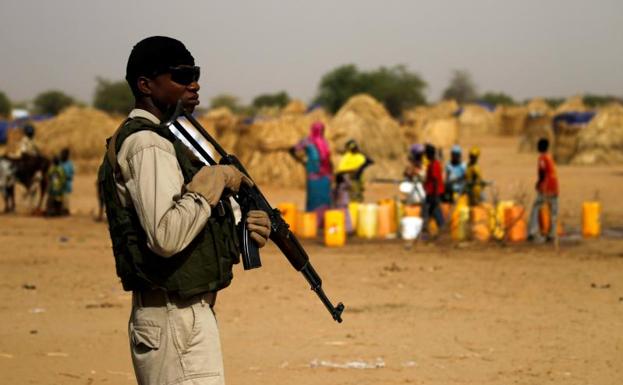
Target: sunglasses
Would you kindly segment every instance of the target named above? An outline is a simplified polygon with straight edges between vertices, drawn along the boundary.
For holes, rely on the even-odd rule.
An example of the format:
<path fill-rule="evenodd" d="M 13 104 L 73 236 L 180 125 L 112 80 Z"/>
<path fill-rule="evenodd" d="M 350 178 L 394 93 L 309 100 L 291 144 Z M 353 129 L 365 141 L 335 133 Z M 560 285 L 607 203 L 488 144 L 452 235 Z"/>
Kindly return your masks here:
<path fill-rule="evenodd" d="M 168 67 L 170 68 L 166 71 L 171 74 L 171 80 L 177 83 L 182 85 L 187 86 L 194 82 L 198 81 L 200 77 L 200 66 L 179 66 L 177 67 Z"/>

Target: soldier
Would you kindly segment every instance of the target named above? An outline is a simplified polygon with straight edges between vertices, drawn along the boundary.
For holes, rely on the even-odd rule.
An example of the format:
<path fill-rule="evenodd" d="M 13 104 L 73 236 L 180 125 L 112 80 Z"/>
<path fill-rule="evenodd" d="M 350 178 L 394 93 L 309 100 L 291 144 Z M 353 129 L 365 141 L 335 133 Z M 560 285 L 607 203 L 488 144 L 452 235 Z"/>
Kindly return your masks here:
<path fill-rule="evenodd" d="M 169 384 L 224 384 L 222 357 L 217 326 L 213 310 L 217 292 L 229 285 L 232 279 L 232 265 L 239 261 L 237 230 L 233 212 L 225 191 L 237 191 L 242 183 L 252 185 L 251 180 L 230 165 L 204 166 L 161 122 L 169 117 L 179 99 L 190 113 L 199 103 L 199 67 L 195 66 L 194 58 L 180 41 L 167 37 L 155 36 L 144 39 L 134 46 L 127 63 L 126 78 L 135 97 L 135 106 L 128 118 L 107 142 L 107 153 L 100 170 L 100 183 L 105 203 L 117 272 L 125 290 L 132 291 L 132 309 L 129 325 L 131 354 L 138 383 L 142 385 Z M 270 220 L 264 211 L 250 211 L 246 225 L 258 246 L 264 247 L 270 233 Z"/>

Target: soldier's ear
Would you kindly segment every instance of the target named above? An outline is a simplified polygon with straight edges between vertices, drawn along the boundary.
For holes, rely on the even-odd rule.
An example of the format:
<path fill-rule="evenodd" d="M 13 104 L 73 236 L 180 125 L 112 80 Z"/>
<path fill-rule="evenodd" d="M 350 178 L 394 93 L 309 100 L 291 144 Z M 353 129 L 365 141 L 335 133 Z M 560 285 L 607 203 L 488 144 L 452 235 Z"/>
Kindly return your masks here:
<path fill-rule="evenodd" d="M 137 87 L 140 93 L 144 95 L 150 95 L 152 94 L 151 85 L 151 81 L 152 80 L 147 77 L 143 76 L 139 76 L 137 80 Z"/>

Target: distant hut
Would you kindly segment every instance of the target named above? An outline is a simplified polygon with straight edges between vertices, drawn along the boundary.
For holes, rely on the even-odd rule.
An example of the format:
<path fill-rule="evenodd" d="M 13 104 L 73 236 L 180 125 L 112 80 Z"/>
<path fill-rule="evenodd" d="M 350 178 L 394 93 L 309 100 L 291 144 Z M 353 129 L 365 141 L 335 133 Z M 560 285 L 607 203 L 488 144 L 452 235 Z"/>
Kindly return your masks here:
<path fill-rule="evenodd" d="M 523 131 L 523 135 L 519 147 L 519 152 L 535 152 L 537 149 L 537 143 L 540 138 L 546 138 L 552 143 L 554 139 L 554 135 L 552 125 L 554 112 L 544 99 L 540 98 L 533 98 L 526 106 L 527 110 L 527 114 Z"/>
<path fill-rule="evenodd" d="M 462 107 L 458 120 L 459 124 L 459 134 L 462 138 L 467 135 L 481 135 L 496 133 L 496 123 L 494 115 L 490 110 L 478 104 L 468 104 Z"/>
<path fill-rule="evenodd" d="M 572 160 L 572 164 L 581 164 L 585 165 L 600 164 L 619 164 L 623 163 L 623 106 L 618 103 L 613 103 L 600 109 L 588 125 L 579 133 L 578 138 L 577 151 Z"/>
<path fill-rule="evenodd" d="M 568 164 L 575 155 L 578 149 L 578 137 L 580 133 L 588 124 L 594 116 L 594 112 L 588 111 L 587 107 L 584 105 L 580 96 L 575 96 L 566 101 L 557 108 L 553 120 L 554 143 L 553 150 L 553 154 L 556 161 L 561 164 Z"/>
<path fill-rule="evenodd" d="M 500 135 L 509 136 L 514 136 L 522 134 L 523 132 L 528 113 L 528 109 L 524 106 L 502 106 L 497 107 L 494 114 L 496 122 L 496 126 Z"/>

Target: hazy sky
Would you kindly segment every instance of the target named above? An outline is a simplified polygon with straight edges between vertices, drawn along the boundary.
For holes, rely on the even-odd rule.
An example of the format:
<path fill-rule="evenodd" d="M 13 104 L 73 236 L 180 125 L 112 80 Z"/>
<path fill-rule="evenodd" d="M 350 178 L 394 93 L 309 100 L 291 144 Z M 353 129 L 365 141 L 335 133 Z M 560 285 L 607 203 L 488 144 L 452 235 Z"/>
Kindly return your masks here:
<path fill-rule="evenodd" d="M 318 0 L 314 1 L 280 0 L 0 0 L 0 88 L 13 100 L 31 99 L 39 92 L 49 89 L 60 89 L 85 102 L 91 102 L 96 75 L 115 80 L 123 78 L 127 57 L 133 45 L 142 38 L 157 34 L 176 37 L 185 43 L 202 69 L 201 93 L 204 106 L 216 93 L 229 92 L 249 101 L 257 94 L 285 89 L 293 96 L 307 101 L 314 96 L 321 75 L 340 64 L 354 63 L 363 69 L 404 64 L 421 75 L 429 85 L 427 93 L 430 100 L 436 100 L 448 83 L 453 69 L 469 70 L 481 91 L 502 90 L 520 99 L 536 96 L 570 95 L 582 92 L 605 93 L 623 96 L 623 0 L 496 0 L 382 0 Z"/>

